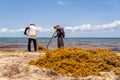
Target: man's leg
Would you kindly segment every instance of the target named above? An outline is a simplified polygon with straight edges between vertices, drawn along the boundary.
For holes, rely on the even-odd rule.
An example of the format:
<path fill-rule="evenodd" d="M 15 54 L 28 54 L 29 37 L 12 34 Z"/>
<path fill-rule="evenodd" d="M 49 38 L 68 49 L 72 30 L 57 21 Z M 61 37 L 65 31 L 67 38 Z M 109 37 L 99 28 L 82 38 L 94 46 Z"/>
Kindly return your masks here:
<path fill-rule="evenodd" d="M 32 39 L 28 38 L 28 51 L 31 51 L 31 40 Z"/>
<path fill-rule="evenodd" d="M 34 49 L 34 51 L 37 51 L 37 43 L 36 39 L 33 39 Z"/>
<path fill-rule="evenodd" d="M 61 40 L 61 47 L 64 47 L 64 41 L 62 37 Z"/>
<path fill-rule="evenodd" d="M 62 38 L 58 38 L 58 48 L 63 47 L 62 44 Z"/>
<path fill-rule="evenodd" d="M 59 49 L 60 47 L 60 38 L 58 38 L 57 42 L 58 44 L 57 45 Z"/>

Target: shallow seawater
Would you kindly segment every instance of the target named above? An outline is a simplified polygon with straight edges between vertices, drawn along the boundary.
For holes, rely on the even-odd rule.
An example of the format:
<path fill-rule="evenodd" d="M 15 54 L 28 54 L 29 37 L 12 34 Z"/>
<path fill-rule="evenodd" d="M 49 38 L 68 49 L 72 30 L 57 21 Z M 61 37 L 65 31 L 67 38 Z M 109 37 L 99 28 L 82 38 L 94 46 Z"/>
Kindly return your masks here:
<path fill-rule="evenodd" d="M 83 48 L 105 48 L 109 49 L 113 51 L 120 51 L 120 38 L 65 38 L 64 41 L 65 47 L 73 46 Z M 15 50 L 13 49 L 26 50 L 27 48 L 27 42 L 28 44 L 27 38 L 20 37 L 18 38 L 14 37 L 10 37 L 2 38 L 1 36 L 0 41 L 0 49 L 10 49 Z M 39 45 L 44 45 L 42 46 L 47 47 L 48 41 L 49 43 L 50 38 L 41 38 L 43 37 L 37 39 L 38 46 Z M 49 46 L 49 49 L 53 49 L 57 48 L 57 39 L 53 39 Z"/>

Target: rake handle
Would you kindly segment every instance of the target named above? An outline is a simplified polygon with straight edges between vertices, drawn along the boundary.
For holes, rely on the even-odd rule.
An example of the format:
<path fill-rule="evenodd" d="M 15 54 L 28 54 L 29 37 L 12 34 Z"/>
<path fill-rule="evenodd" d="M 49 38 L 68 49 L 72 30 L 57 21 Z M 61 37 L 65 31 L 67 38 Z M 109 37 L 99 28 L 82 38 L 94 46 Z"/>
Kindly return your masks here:
<path fill-rule="evenodd" d="M 47 50 L 48 48 L 48 47 L 54 37 L 54 36 L 56 32 L 57 31 L 55 31 L 52 36 L 47 45 Z"/>

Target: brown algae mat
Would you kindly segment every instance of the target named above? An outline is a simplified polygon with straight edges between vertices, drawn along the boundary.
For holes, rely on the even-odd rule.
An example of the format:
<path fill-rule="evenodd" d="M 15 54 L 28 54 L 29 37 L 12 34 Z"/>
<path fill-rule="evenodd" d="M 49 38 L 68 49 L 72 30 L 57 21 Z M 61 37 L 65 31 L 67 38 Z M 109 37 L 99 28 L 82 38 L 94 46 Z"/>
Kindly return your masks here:
<path fill-rule="evenodd" d="M 106 49 L 93 49 L 95 50 L 91 49 L 85 50 L 79 48 L 71 47 L 67 48 L 63 48 L 52 50 L 46 50 L 45 48 L 41 47 L 40 46 L 39 50 L 45 49 L 43 50 L 47 53 L 44 56 L 40 57 L 36 60 L 32 60 L 28 63 L 31 65 L 34 65 L 40 67 L 44 67 L 50 69 L 52 69 L 62 74 L 69 74 L 69 75 L 74 77 L 81 76 L 100 75 L 98 74 L 101 72 L 108 72 L 112 71 L 116 73 L 120 72 L 120 56 L 117 56 L 116 53 Z"/>

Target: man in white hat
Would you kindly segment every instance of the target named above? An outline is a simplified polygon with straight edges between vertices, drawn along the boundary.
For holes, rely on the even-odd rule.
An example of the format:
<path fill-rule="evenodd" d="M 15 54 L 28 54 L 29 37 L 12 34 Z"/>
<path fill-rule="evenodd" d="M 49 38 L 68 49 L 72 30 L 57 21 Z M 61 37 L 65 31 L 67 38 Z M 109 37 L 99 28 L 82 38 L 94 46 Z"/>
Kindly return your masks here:
<path fill-rule="evenodd" d="M 28 36 L 28 51 L 31 51 L 31 43 L 33 40 L 34 50 L 35 51 L 37 51 L 37 45 L 36 36 L 37 30 L 35 24 L 31 24 L 27 27 L 26 28 L 24 32 L 24 34 Z"/>

